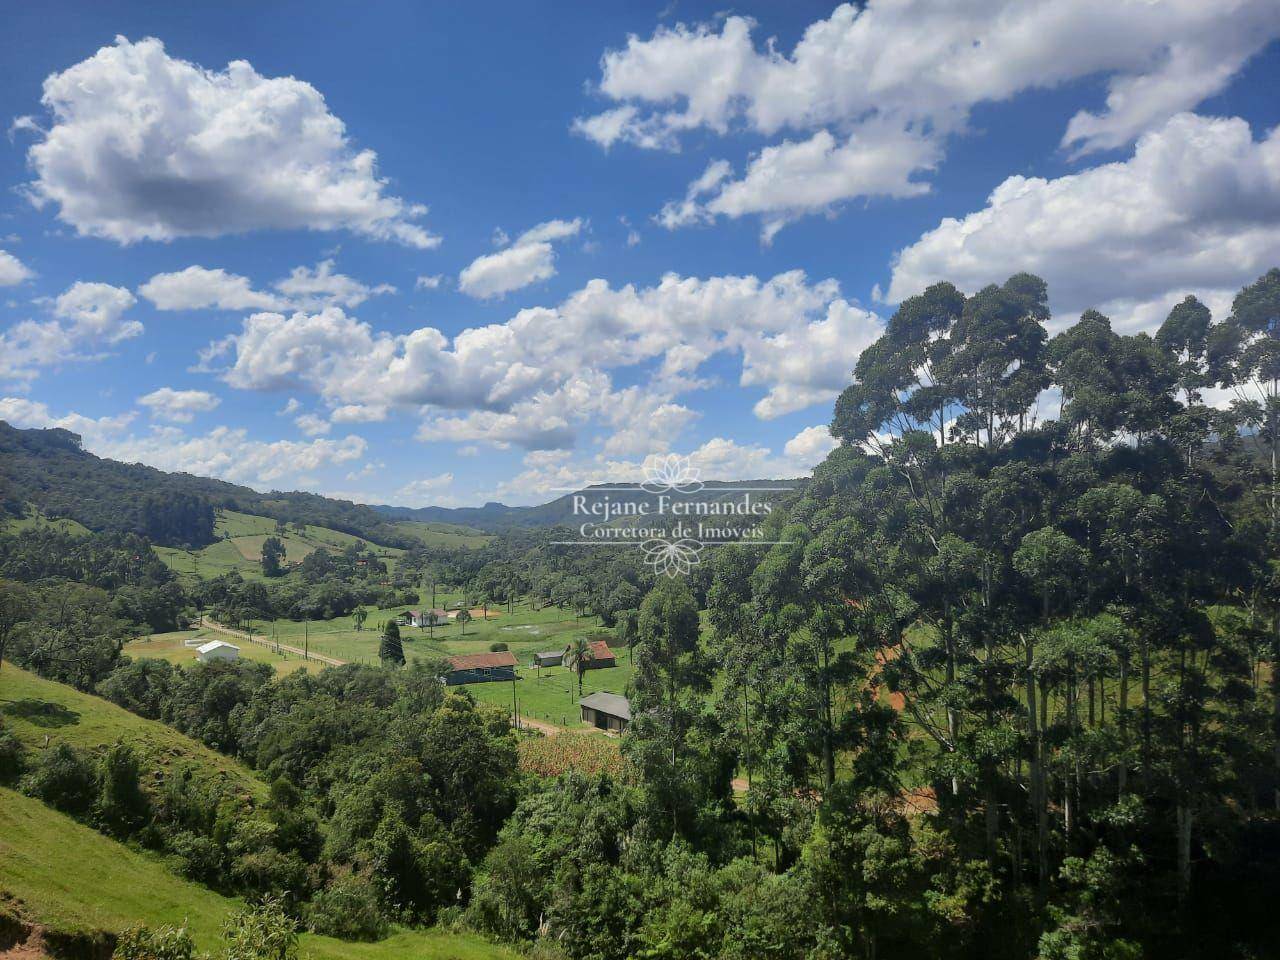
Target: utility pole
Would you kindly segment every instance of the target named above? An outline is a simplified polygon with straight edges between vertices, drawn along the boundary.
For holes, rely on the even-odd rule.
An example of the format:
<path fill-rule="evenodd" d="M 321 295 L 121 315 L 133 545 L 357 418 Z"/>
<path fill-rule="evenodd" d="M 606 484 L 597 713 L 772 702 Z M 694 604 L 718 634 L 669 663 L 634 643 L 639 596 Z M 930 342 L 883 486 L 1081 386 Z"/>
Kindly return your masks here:
<path fill-rule="evenodd" d="M 309 619 L 304 618 L 304 660 L 309 661 Z"/>

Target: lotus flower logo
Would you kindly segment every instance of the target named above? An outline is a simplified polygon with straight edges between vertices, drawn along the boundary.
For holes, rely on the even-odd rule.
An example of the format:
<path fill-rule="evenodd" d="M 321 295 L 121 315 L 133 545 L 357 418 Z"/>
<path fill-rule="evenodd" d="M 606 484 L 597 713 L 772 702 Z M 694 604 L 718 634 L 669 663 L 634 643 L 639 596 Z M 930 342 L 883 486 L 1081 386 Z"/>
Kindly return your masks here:
<path fill-rule="evenodd" d="M 700 563 L 700 554 L 705 544 L 688 538 L 671 541 L 654 538 L 646 541 L 641 545 L 646 562 L 654 568 L 656 574 L 665 575 L 671 578 L 689 574 L 694 566 Z"/>
<path fill-rule="evenodd" d="M 676 454 L 671 454 L 665 457 L 655 457 L 645 463 L 645 480 L 641 487 L 651 493 L 663 493 L 669 491 L 676 491 L 682 493 L 696 493 L 704 487 L 700 479 L 700 471 L 692 465 L 689 457 L 682 457 Z"/>

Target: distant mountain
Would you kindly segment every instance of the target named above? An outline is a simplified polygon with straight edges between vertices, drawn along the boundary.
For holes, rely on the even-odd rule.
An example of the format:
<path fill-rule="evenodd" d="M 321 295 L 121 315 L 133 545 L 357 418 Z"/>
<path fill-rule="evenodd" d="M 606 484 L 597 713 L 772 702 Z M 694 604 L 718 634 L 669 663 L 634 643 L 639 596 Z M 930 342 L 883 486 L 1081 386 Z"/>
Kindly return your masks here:
<path fill-rule="evenodd" d="M 591 485 L 575 493 L 568 493 L 546 503 L 534 506 L 510 506 L 492 501 L 481 507 L 448 508 L 435 506 L 412 508 L 378 505 L 373 508 L 385 516 L 395 519 L 458 524 L 493 532 L 515 527 L 543 527 L 561 525 L 578 525 L 588 519 L 574 510 L 574 497 L 585 496 L 588 503 L 598 502 L 608 498 L 629 503 L 648 504 L 651 510 L 656 507 L 658 494 L 645 489 L 639 484 Z M 689 500 L 716 501 L 740 497 L 744 491 L 763 488 L 797 488 L 805 482 L 801 479 L 771 480 L 708 481 L 696 493 L 667 495 Z M 771 494 L 761 491 L 759 497 L 768 499 Z M 771 497 L 778 498 L 785 494 L 774 492 Z M 625 517 L 616 522 L 627 522 Z"/>

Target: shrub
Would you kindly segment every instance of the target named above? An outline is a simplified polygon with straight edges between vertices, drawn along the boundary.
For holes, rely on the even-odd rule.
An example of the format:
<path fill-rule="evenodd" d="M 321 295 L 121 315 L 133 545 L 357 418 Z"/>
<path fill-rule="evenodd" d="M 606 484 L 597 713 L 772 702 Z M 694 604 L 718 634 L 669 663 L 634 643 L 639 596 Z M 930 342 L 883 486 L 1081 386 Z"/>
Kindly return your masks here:
<path fill-rule="evenodd" d="M 276 899 L 266 899 L 260 904 L 229 916 L 222 929 L 226 943 L 225 960 L 296 960 L 298 953 L 296 925 Z"/>
<path fill-rule="evenodd" d="M 166 844 L 167 849 L 180 859 L 179 872 L 185 877 L 208 885 L 215 886 L 221 884 L 223 868 L 223 856 L 220 846 L 209 838 L 186 831 L 181 831 L 170 837 Z"/>
<path fill-rule="evenodd" d="M 95 771 L 88 758 L 67 744 L 61 743 L 41 755 L 31 771 L 22 781 L 23 792 L 73 816 L 84 817 L 92 807 L 95 795 Z"/>
<path fill-rule="evenodd" d="M 144 826 L 149 816 L 150 804 L 140 785 L 140 768 L 134 751 L 124 742 L 118 742 L 107 751 L 101 762 L 99 773 L 98 816 L 104 828 L 115 836 L 129 836 Z"/>
<path fill-rule="evenodd" d="M 194 944 L 185 926 L 176 928 L 166 925 L 154 930 L 142 925 L 136 925 L 128 928 L 119 935 L 112 960 L 192 960 L 194 953 Z"/>
<path fill-rule="evenodd" d="M 10 731 L 0 729 L 0 784 L 13 784 L 18 780 L 25 768 L 25 750 L 20 740 Z"/>
<path fill-rule="evenodd" d="M 373 941 L 386 936 L 388 924 L 379 907 L 378 891 L 366 877 L 354 874 L 334 881 L 314 898 L 308 910 L 308 926 L 313 932 L 346 940 Z"/>
<path fill-rule="evenodd" d="M 488 649 L 492 652 L 504 652 L 510 648 L 506 642 L 499 641 L 490 644 Z"/>

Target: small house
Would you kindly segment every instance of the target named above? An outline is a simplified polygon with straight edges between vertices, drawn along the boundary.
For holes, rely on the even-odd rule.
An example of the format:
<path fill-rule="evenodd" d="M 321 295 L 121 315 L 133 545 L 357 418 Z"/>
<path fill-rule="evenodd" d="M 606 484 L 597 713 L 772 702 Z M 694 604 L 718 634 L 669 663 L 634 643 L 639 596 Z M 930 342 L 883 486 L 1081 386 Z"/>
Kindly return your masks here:
<path fill-rule="evenodd" d="M 579 700 L 582 721 L 605 731 L 619 733 L 623 732 L 630 723 L 631 717 L 630 703 L 626 697 L 606 692 L 595 692 Z"/>
<path fill-rule="evenodd" d="M 563 651 L 555 650 L 535 653 L 533 659 L 533 666 L 538 667 L 544 667 L 561 666 L 563 661 Z"/>
<path fill-rule="evenodd" d="M 432 609 L 424 611 L 412 610 L 406 611 L 405 616 L 409 625 L 423 628 L 431 626 L 443 626 L 449 624 L 449 617 L 444 609 Z"/>
<path fill-rule="evenodd" d="M 196 657 L 200 662 L 231 661 L 238 659 L 240 651 L 239 647 L 221 640 L 212 640 L 196 648 Z"/>
<path fill-rule="evenodd" d="M 616 666 L 616 658 L 605 640 L 596 640 L 590 642 L 591 657 L 585 665 L 585 669 L 596 669 L 611 668 Z"/>
<path fill-rule="evenodd" d="M 512 681 L 517 679 L 515 655 L 509 651 L 498 651 L 449 657 L 450 671 L 445 674 L 444 681 L 448 686 L 481 682 Z"/>

